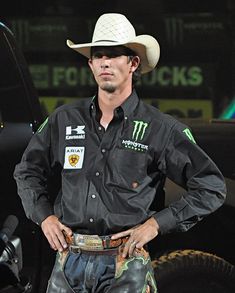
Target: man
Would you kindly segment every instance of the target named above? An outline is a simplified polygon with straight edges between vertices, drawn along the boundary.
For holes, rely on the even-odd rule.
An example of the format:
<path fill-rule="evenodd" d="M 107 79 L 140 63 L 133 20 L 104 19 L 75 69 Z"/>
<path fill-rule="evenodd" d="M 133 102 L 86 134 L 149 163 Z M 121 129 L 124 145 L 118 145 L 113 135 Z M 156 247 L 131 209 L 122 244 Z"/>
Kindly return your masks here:
<path fill-rule="evenodd" d="M 85 44 L 75 44 L 68 40 L 67 45 L 88 58 L 88 63 L 98 86 L 97 94 L 91 99 L 83 100 L 59 108 L 46 120 L 33 137 L 14 173 L 21 199 L 27 216 L 40 225 L 51 247 L 58 252 L 54 268 L 46 292 L 157 292 L 156 285 L 147 248 L 147 244 L 159 234 L 188 230 L 200 220 L 221 206 L 225 199 L 225 185 L 223 177 L 213 162 L 196 143 L 188 127 L 140 100 L 134 88 L 133 80 L 138 73 L 143 74 L 154 69 L 159 59 L 160 49 L 157 41 L 152 36 L 144 35 L 136 36 L 134 28 L 124 15 L 115 13 L 102 14 L 98 20 L 94 30 L 92 42 Z M 166 176 L 187 190 L 187 194 L 167 207 L 158 212 L 154 208 L 159 196 Z M 47 179 L 56 169 L 61 175 L 61 189 L 52 207 L 47 188 Z"/>

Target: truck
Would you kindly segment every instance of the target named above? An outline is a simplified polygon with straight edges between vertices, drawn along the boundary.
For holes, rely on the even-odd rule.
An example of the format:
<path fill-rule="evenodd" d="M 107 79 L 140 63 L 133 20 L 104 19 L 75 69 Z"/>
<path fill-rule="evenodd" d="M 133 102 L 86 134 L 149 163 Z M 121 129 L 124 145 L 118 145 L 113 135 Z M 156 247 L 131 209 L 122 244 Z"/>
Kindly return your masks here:
<path fill-rule="evenodd" d="M 13 173 L 15 166 L 20 160 L 24 150 L 33 135 L 45 118 L 42 112 L 38 94 L 29 71 L 27 62 L 22 51 L 18 45 L 14 35 L 6 24 L 0 22 L 0 62 L 1 66 L 0 75 L 0 171 L 1 178 L 0 214 L 1 234 L 10 215 L 18 219 L 7 240 L 0 238 L 2 249 L 0 259 L 0 293 L 26 292 L 41 293 L 46 291 L 47 281 L 49 277 L 54 263 L 55 253 L 49 246 L 40 228 L 26 217 L 21 201 L 17 193 L 16 183 L 13 178 Z M 235 292 L 235 187 L 235 122 L 231 120 L 213 119 L 209 121 L 192 120 L 185 121 L 191 128 L 196 141 L 209 155 L 219 167 L 225 178 L 228 192 L 225 204 L 215 212 L 204 219 L 187 232 L 159 236 L 150 242 L 149 247 L 159 292 L 164 293 L 184 293 L 197 292 L 230 293 Z M 166 178 L 164 188 L 157 208 L 161 209 L 177 198 L 181 196 L 185 191 Z M 56 181 L 49 184 L 52 193 L 56 193 Z"/>

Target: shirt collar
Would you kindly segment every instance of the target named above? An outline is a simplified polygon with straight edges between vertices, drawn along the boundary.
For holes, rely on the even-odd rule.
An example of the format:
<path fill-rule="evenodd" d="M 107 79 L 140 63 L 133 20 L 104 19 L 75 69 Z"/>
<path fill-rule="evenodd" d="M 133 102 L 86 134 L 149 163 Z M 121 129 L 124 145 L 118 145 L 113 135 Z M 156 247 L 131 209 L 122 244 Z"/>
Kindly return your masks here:
<path fill-rule="evenodd" d="M 139 101 L 139 99 L 135 90 L 134 88 L 131 94 L 120 106 L 125 114 L 123 115 L 129 117 L 137 106 Z M 91 115 L 95 115 L 93 117 L 97 115 L 99 115 L 100 111 L 98 104 L 97 93 L 92 99 L 90 106 L 90 109 Z"/>
<path fill-rule="evenodd" d="M 133 89 L 132 93 L 131 94 L 124 102 L 120 107 L 123 109 L 124 113 L 125 116 L 129 117 L 133 112 L 137 106 L 139 101 L 139 99 L 135 90 Z"/>

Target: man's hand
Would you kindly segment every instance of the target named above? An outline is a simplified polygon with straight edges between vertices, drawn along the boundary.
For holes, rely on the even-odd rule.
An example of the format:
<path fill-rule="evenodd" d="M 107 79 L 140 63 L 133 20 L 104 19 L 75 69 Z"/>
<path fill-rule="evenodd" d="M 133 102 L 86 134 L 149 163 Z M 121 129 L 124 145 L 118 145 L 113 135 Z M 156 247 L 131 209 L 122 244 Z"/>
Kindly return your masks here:
<path fill-rule="evenodd" d="M 130 236 L 124 247 L 122 256 L 124 259 L 127 255 L 132 256 L 135 249 L 135 248 L 140 249 L 142 249 L 145 244 L 146 244 L 153 239 L 158 235 L 159 226 L 156 220 L 152 217 L 149 219 L 144 223 L 136 227 L 134 227 L 125 231 L 112 235 L 112 239 L 118 239 L 126 236 Z"/>
<path fill-rule="evenodd" d="M 63 231 L 64 231 L 67 235 L 72 236 L 72 230 L 61 223 L 56 216 L 52 215 L 48 217 L 41 223 L 41 226 L 42 230 L 48 241 L 52 249 L 57 250 L 61 252 L 65 249 L 66 249 L 68 245 L 67 245 Z"/>

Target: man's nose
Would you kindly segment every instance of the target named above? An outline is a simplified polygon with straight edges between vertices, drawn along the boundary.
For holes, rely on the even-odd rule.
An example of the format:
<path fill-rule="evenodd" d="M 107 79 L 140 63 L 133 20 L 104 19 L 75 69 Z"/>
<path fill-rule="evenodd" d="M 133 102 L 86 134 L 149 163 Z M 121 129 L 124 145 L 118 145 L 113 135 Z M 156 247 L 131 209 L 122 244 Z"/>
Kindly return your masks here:
<path fill-rule="evenodd" d="M 101 64 L 101 68 L 105 68 L 109 67 L 110 63 L 110 58 L 104 55 L 105 56 L 102 56 L 101 60 L 100 58 Z"/>

